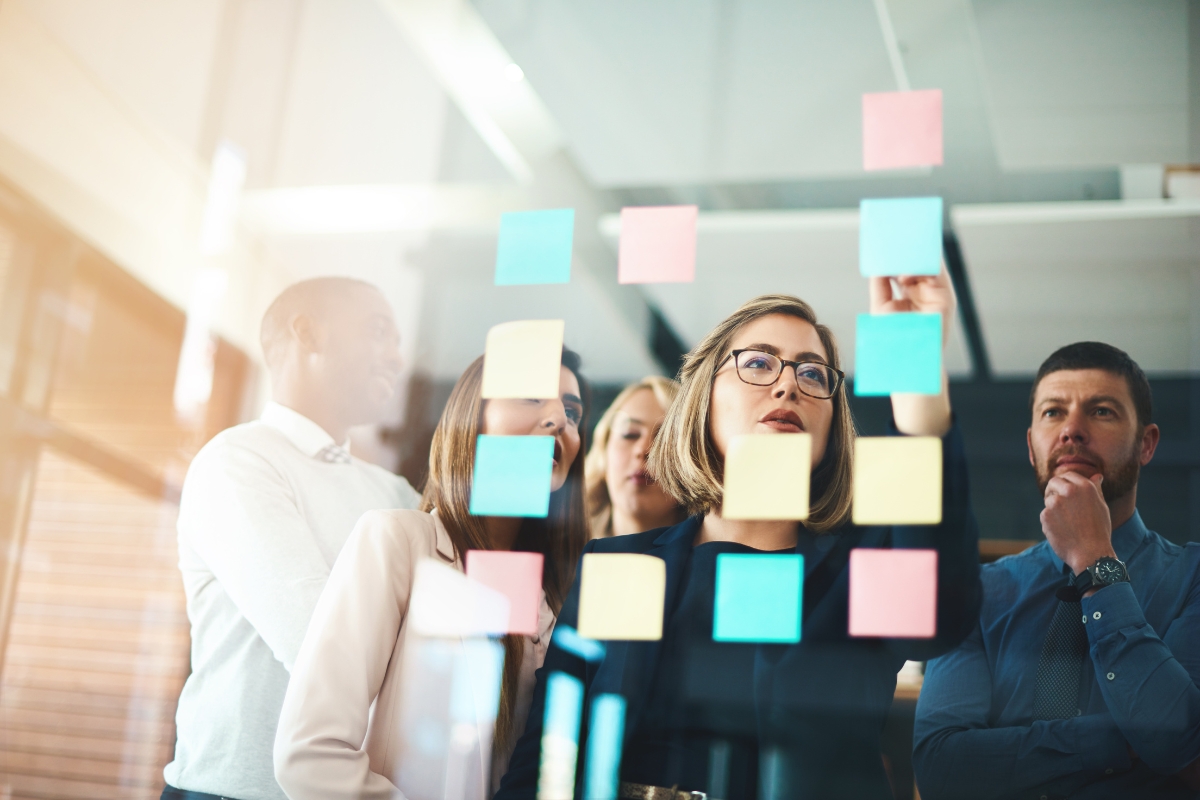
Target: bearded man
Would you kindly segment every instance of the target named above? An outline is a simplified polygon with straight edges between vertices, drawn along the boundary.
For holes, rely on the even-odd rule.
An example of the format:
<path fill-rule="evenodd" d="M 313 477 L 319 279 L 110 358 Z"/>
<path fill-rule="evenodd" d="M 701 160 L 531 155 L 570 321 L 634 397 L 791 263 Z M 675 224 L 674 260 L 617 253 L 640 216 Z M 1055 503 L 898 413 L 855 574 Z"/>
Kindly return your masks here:
<path fill-rule="evenodd" d="M 1040 516 L 1045 542 L 983 568 L 984 602 L 978 627 L 960 647 L 928 664 L 916 716 L 914 766 L 923 800 L 950 798 L 1195 798 L 1200 781 L 1200 544 L 1175 545 L 1145 527 L 1136 507 L 1139 471 L 1152 460 L 1160 434 L 1152 419 L 1151 391 L 1144 373 L 1125 352 L 1106 344 L 1084 341 L 1057 350 L 1040 367 L 1031 392 L 1031 424 L 1027 436 L 1029 457 L 1046 502 Z"/>

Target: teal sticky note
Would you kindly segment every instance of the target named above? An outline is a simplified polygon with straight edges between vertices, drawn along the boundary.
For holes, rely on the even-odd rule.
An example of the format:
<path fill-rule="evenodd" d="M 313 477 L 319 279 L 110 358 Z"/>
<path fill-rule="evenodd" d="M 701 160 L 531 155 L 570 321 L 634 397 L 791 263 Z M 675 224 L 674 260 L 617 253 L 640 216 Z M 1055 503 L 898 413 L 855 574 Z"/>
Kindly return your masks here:
<path fill-rule="evenodd" d="M 794 643 L 801 640 L 803 556 L 783 554 L 719 554 L 717 558 L 713 637 L 715 641 L 746 642 Z"/>
<path fill-rule="evenodd" d="M 532 211 L 502 213 L 497 253 L 495 285 L 519 285 L 569 283 L 575 209 L 552 209 Z"/>
<path fill-rule="evenodd" d="M 555 438 L 547 435 L 513 436 L 498 436 L 480 435 L 477 440 L 470 504 L 470 514 L 485 516 L 544 517 L 548 516 Z"/>
<path fill-rule="evenodd" d="M 585 772 L 584 800 L 612 800 L 618 796 L 620 767 L 625 723 L 626 702 L 619 694 L 599 694 L 593 701 L 590 711 Z"/>
<path fill-rule="evenodd" d="M 582 682 L 576 678 L 561 672 L 551 672 L 546 683 L 545 707 L 537 794 L 538 798 L 574 798 L 580 724 L 584 691 Z"/>
<path fill-rule="evenodd" d="M 859 248 L 860 252 L 860 271 L 863 276 L 881 276 L 938 275 L 941 269 L 943 225 L 943 201 L 941 197 L 918 197 L 920 198 L 863 199 L 860 204 Z"/>
<path fill-rule="evenodd" d="M 942 388 L 942 318 L 940 314 L 896 313 L 883 315 L 860 314 L 857 319 L 854 382 L 854 394 L 860 396 L 878 396 L 896 393 L 939 394 Z"/>

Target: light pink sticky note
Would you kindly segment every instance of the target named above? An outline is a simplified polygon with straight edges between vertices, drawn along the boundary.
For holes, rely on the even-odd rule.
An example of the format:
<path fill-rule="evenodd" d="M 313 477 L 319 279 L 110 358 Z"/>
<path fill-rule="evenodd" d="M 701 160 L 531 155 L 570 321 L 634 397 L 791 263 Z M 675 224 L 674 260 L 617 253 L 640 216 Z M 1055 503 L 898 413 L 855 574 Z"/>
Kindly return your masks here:
<path fill-rule="evenodd" d="M 849 635 L 865 637 L 930 638 L 936 634 L 937 551 L 924 549 L 878 549 L 858 548 L 851 551 L 849 569 Z"/>
<path fill-rule="evenodd" d="M 693 282 L 695 274 L 697 206 L 627 207 L 622 209 L 620 217 L 620 236 L 618 258 L 618 279 L 620 284 L 663 283 Z"/>
<path fill-rule="evenodd" d="M 466 559 L 466 571 L 467 577 L 507 597 L 510 605 L 508 633 L 528 635 L 537 635 L 542 583 L 543 557 L 542 553 L 478 550 L 469 550 Z"/>
<path fill-rule="evenodd" d="M 865 171 L 939 165 L 943 164 L 942 90 L 921 90 L 904 92 L 868 93 L 863 95 L 863 153 Z"/>

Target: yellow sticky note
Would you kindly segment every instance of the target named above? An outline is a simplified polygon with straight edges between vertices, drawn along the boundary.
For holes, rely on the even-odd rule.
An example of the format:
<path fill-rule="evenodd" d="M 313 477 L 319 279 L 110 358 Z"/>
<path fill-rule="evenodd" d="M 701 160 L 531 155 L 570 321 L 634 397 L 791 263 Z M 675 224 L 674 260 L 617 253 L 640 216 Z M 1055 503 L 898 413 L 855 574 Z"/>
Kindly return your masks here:
<path fill-rule="evenodd" d="M 942 443 L 938 437 L 859 437 L 856 442 L 853 485 L 853 523 L 863 525 L 886 524 L 938 524 L 942 518 Z"/>
<path fill-rule="evenodd" d="M 733 438 L 725 458 L 722 516 L 731 519 L 783 520 L 806 520 L 809 514 L 811 459 L 811 435 L 804 433 L 781 433 L 748 435 Z"/>
<path fill-rule="evenodd" d="M 612 640 L 659 640 L 662 636 L 662 629 L 666 576 L 665 562 L 657 557 L 638 554 L 604 554 L 590 553 L 583 556 L 578 621 L 578 634 L 589 639 Z"/>
<path fill-rule="evenodd" d="M 487 399 L 512 398 L 555 398 L 559 397 L 560 371 L 564 332 L 564 320 L 526 320 L 500 324 L 490 329 L 487 336 L 482 381 L 482 397 Z"/>

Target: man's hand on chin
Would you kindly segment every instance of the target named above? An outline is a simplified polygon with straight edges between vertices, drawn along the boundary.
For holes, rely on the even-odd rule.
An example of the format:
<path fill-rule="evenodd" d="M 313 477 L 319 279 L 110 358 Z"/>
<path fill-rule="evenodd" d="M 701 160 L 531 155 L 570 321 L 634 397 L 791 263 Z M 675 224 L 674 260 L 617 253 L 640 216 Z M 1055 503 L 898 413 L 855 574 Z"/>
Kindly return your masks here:
<path fill-rule="evenodd" d="M 1071 471 L 1051 478 L 1045 490 L 1045 507 L 1040 516 L 1043 531 L 1052 549 L 1076 576 L 1103 556 L 1115 557 L 1111 542 L 1112 529 L 1110 512 L 1101 491 L 1102 475 L 1098 474 L 1088 478 Z"/>

